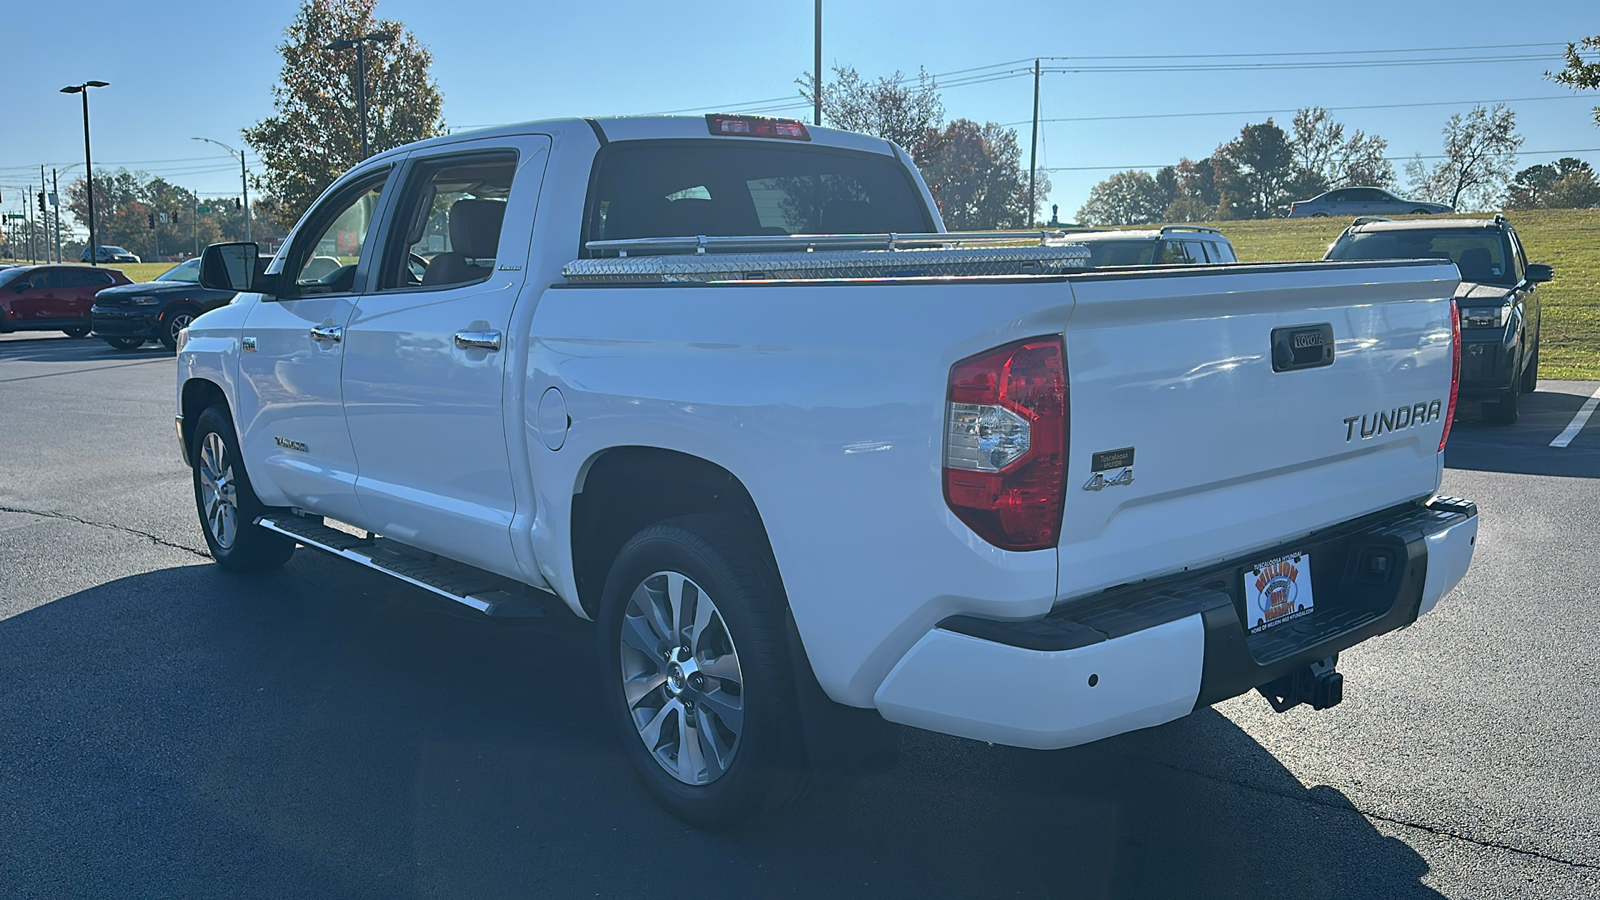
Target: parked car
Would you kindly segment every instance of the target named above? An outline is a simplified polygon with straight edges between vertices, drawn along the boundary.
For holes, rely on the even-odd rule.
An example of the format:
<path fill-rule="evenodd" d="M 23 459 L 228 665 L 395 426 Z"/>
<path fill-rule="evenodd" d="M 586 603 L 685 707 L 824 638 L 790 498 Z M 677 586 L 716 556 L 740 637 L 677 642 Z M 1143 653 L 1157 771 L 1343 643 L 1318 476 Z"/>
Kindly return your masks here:
<path fill-rule="evenodd" d="M 1376 218 L 1357 219 L 1329 248 L 1326 260 L 1449 259 L 1457 265 L 1461 280 L 1455 294 L 1461 330 L 1461 366 L 1459 394 L 1463 400 L 1483 400 L 1482 413 L 1487 420 L 1506 425 L 1518 421 L 1519 395 L 1536 390 L 1542 315 L 1537 285 L 1553 279 L 1551 266 L 1528 262 L 1517 233 L 1503 215 L 1479 220 L 1458 219 L 1393 221 Z"/>
<path fill-rule="evenodd" d="M 1278 709 L 1339 703 L 1338 652 L 1416 621 L 1466 574 L 1478 525 L 1471 502 L 1437 498 L 1454 397 L 1452 303 L 1437 287 L 1457 277 L 1449 261 L 1082 270 L 1088 255 L 1072 244 L 992 247 L 994 233 L 948 234 L 921 174 L 892 142 L 785 120 L 715 115 L 546 121 L 431 139 L 377 154 L 338 179 L 305 214 L 270 267 L 256 275 L 254 243 L 212 245 L 202 256 L 202 285 L 241 296 L 191 323 L 176 356 L 175 415 L 203 536 L 216 563 L 237 572 L 281 567 L 304 544 L 485 614 L 593 620 L 601 690 L 592 693 L 646 790 L 676 815 L 701 826 L 727 825 L 792 800 L 813 768 L 830 771 L 893 757 L 897 724 L 1040 750 L 1072 746 L 1159 724 L 1258 687 Z M 342 266 L 319 277 L 306 269 L 332 237 Z"/>
<path fill-rule="evenodd" d="M 1162 264 L 1192 265 L 1232 263 L 1238 260 L 1230 242 L 1217 229 L 1190 225 L 1166 225 L 1158 229 L 1101 231 L 1068 234 L 1066 241 L 1085 244 L 1090 252 L 1092 265 L 1099 267 Z"/>
<path fill-rule="evenodd" d="M 1367 215 L 1434 215 L 1450 213 L 1455 210 L 1449 205 L 1406 199 L 1382 188 L 1374 187 L 1344 187 L 1328 191 L 1309 200 L 1292 202 L 1290 206 L 1288 217 L 1337 217 Z"/>
<path fill-rule="evenodd" d="M 91 310 L 96 291 L 108 286 L 131 283 L 120 270 L 74 265 L 13 266 L 0 271 L 0 333 L 18 331 L 62 331 L 75 338 L 86 337 L 92 329 Z"/>
<path fill-rule="evenodd" d="M 195 258 L 179 264 L 150 282 L 124 285 L 105 289 L 96 294 L 91 312 L 93 334 L 117 349 L 132 350 L 151 340 L 158 341 L 169 350 L 176 350 L 178 333 L 196 317 L 231 301 L 235 292 L 210 290 L 199 286 L 200 258 Z"/>
<path fill-rule="evenodd" d="M 96 255 L 96 263 L 141 263 L 140 257 L 122 247 L 111 245 L 101 245 Z M 89 248 L 85 246 L 80 255 L 80 261 L 89 263 Z"/>

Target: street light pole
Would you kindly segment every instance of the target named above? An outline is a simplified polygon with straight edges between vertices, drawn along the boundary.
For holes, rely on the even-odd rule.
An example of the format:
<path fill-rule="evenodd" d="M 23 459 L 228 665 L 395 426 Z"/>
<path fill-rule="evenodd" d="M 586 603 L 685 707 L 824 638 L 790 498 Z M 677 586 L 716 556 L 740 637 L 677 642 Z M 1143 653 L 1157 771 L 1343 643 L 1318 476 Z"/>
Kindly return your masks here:
<path fill-rule="evenodd" d="M 248 193 L 247 174 L 244 150 L 237 151 L 225 144 L 208 138 L 200 137 L 192 137 L 191 139 L 207 142 L 223 148 L 233 156 L 237 156 L 241 165 L 241 177 L 242 207 L 244 212 L 245 232 L 245 242 L 251 241 L 250 205 L 248 199 Z"/>
<path fill-rule="evenodd" d="M 109 86 L 109 83 L 101 81 L 88 81 L 81 84 L 64 87 L 59 92 L 81 94 L 85 144 L 85 158 L 90 240 L 90 265 L 98 264 L 98 235 L 96 221 L 90 140 L 88 96 L 88 89 Z"/>
<path fill-rule="evenodd" d="M 393 32 L 376 31 L 356 38 L 338 39 L 327 45 L 328 49 L 337 51 L 353 48 L 357 51 L 357 93 L 360 130 L 361 158 L 366 159 L 371 155 L 369 143 L 368 126 L 368 110 L 365 86 L 365 76 L 366 60 L 365 48 L 368 43 L 387 43 L 394 40 L 395 36 Z"/>
<path fill-rule="evenodd" d="M 814 125 L 822 126 L 822 109 L 823 105 L 822 92 L 823 75 L 822 71 L 822 0 L 815 0 L 814 55 L 814 80 L 813 84 L 814 104 Z"/>

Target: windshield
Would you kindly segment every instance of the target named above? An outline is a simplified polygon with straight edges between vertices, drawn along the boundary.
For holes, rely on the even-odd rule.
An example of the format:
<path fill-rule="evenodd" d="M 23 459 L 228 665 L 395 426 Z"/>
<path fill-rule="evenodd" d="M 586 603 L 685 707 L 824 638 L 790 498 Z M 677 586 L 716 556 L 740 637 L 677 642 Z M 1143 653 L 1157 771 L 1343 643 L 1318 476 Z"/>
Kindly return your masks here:
<path fill-rule="evenodd" d="M 198 283 L 200 272 L 200 258 L 194 258 L 178 265 L 157 277 L 155 281 Z"/>
<path fill-rule="evenodd" d="M 11 267 L 4 269 L 0 269 L 0 288 L 6 285 L 29 270 L 23 267 Z"/>
<path fill-rule="evenodd" d="M 1513 268 L 1508 264 L 1509 254 L 1505 238 L 1499 230 L 1435 229 L 1405 229 L 1350 233 L 1341 236 L 1325 257 L 1332 260 L 1416 259 L 1420 258 L 1449 259 L 1458 266 L 1463 281 L 1510 286 L 1516 282 Z"/>
<path fill-rule="evenodd" d="M 802 148 L 738 142 L 677 141 L 614 146 L 604 157 L 591 199 L 587 240 L 669 236 L 730 236 L 809 233 L 911 233 L 933 231 L 919 191 L 906 169 L 893 157 L 823 148 Z"/>

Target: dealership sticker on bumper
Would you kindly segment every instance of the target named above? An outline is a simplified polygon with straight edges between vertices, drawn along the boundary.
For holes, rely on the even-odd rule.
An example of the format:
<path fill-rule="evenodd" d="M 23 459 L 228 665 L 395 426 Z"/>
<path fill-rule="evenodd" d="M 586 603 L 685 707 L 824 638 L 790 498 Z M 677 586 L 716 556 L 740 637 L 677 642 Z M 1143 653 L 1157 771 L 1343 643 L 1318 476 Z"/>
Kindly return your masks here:
<path fill-rule="evenodd" d="M 1310 613 L 1313 608 L 1312 585 L 1309 554 L 1295 553 L 1255 565 L 1250 572 L 1245 573 L 1244 583 L 1247 623 L 1250 633 L 1256 633 Z"/>

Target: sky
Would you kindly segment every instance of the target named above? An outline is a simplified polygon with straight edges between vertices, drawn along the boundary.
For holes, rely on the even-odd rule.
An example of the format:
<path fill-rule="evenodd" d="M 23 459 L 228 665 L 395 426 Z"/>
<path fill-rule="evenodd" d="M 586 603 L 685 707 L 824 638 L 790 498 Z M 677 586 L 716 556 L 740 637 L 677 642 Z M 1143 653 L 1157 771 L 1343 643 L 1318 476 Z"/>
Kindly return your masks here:
<path fill-rule="evenodd" d="M 1541 76 L 1560 67 L 1564 43 L 1600 33 L 1600 7 L 1588 2 L 1368 2 L 1139 4 L 929 0 L 824 0 L 824 65 L 854 67 L 867 78 L 926 70 L 941 77 L 946 116 L 1012 125 L 1027 152 L 1033 97 L 1032 59 L 1046 58 L 1040 82 L 1039 166 L 1052 169 L 1049 199 L 1066 221 L 1077 212 L 1094 183 L 1121 169 L 1200 158 L 1268 114 L 1285 127 L 1299 106 L 1329 106 L 1338 122 L 1388 139 L 1391 157 L 1440 153 L 1444 120 L 1478 101 L 1511 101 L 1524 142 L 1519 168 L 1572 155 L 1600 168 L 1600 133 L 1590 112 L 1600 92 L 1576 93 Z M 20 0 L 4 6 L 8 50 L 0 87 L 0 209 L 15 213 L 38 186 L 39 164 L 83 171 L 81 100 L 58 89 L 91 79 L 111 82 L 90 95 L 95 168 L 143 170 L 206 195 L 237 195 L 238 163 L 199 136 L 244 148 L 239 131 L 273 113 L 271 90 L 283 64 L 277 48 L 299 5 L 291 0 L 222 5 L 212 0 L 162 0 L 158 16 L 131 15 L 127 2 L 77 0 L 72 19 L 95 23 L 87 29 L 61 27 L 55 15 L 23 9 Z M 813 0 L 570 3 L 379 0 L 378 16 L 401 21 L 432 51 L 448 127 L 459 129 L 561 116 L 765 110 L 810 119 L 794 82 L 813 62 Z M 1312 70 L 1262 67 L 1310 61 L 1337 64 Z M 1243 64 L 1253 69 L 1191 68 Z M 1414 64 L 1437 58 L 1470 62 Z"/>

